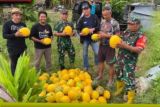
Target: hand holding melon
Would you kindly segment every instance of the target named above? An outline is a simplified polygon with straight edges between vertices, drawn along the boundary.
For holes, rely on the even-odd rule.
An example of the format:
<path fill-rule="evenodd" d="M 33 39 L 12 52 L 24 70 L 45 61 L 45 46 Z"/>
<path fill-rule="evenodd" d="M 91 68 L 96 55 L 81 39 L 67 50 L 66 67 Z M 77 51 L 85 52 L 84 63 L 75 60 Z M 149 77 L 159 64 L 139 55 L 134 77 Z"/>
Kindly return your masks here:
<path fill-rule="evenodd" d="M 24 37 L 28 37 L 30 34 L 30 29 L 26 27 L 23 27 L 19 29 L 18 32 L 19 34 L 17 35 L 20 35 Z"/>
<path fill-rule="evenodd" d="M 111 36 L 111 37 L 109 41 L 109 43 L 110 47 L 114 48 L 118 47 L 116 46 L 122 42 L 122 41 L 120 37 L 116 35 L 115 35 Z"/>
<path fill-rule="evenodd" d="M 51 38 L 45 38 L 40 41 L 45 45 L 50 45 L 52 41 Z"/>
<path fill-rule="evenodd" d="M 64 34 L 65 32 L 65 35 L 72 36 L 73 34 L 73 30 L 71 26 L 66 26 L 63 31 Z"/>
<path fill-rule="evenodd" d="M 86 27 L 87 28 L 83 28 L 80 34 L 83 36 L 87 36 L 90 32 L 90 29 Z"/>
<path fill-rule="evenodd" d="M 94 41 L 98 41 L 100 39 L 100 35 L 98 34 L 93 34 L 91 37 L 92 40 Z"/>

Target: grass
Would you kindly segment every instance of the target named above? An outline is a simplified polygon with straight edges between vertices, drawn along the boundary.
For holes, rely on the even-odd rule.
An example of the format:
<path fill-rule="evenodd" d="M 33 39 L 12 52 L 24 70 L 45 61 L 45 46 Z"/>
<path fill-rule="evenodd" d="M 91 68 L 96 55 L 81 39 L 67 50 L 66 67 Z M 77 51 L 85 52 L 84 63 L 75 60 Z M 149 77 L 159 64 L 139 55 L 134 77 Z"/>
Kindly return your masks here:
<path fill-rule="evenodd" d="M 137 77 L 142 76 L 144 76 L 146 70 L 147 70 L 153 66 L 160 64 L 160 55 L 159 57 L 160 50 L 159 43 L 160 39 L 158 39 L 160 34 L 160 31 L 157 31 L 159 30 L 154 28 L 147 32 L 147 35 L 148 41 L 146 49 L 143 51 L 139 57 L 138 64 L 138 69 L 137 74 L 136 72 Z M 76 51 L 75 66 L 77 68 L 83 68 L 82 52 L 82 46 L 79 41 L 79 38 L 77 37 L 72 37 L 72 41 L 74 45 Z M 55 36 L 52 45 L 52 70 L 53 72 L 57 72 L 59 70 L 57 48 L 56 38 Z M 90 46 L 89 49 L 89 61 L 91 69 L 90 72 L 94 78 L 97 74 L 94 68 L 94 61 L 93 52 Z M 34 60 L 34 46 L 32 41 L 28 39 L 27 40 L 27 47 L 28 47 L 27 51 L 31 58 L 31 64 L 33 64 Z M 48 11 L 49 16 L 51 20 L 50 24 L 52 27 L 53 29 L 53 25 L 59 20 L 59 13 L 54 13 L 50 11 Z M 1 35 L 0 38 L 0 46 L 2 50 L 0 53 L 4 54 L 6 57 L 7 59 L 8 57 L 8 55 L 6 45 L 6 40 L 3 39 Z M 102 86 L 104 86 L 105 88 L 108 78 L 108 67 L 106 66 L 104 73 L 104 79 L 100 82 Z M 123 101 L 122 96 L 118 97 L 113 97 L 110 101 L 110 103 L 122 103 Z M 44 57 L 41 62 L 41 65 L 42 71 L 46 72 L 45 71 L 45 64 Z M 66 67 L 70 67 L 68 59 L 68 57 L 66 54 L 65 59 L 65 63 Z M 27 22 L 27 26 L 31 28 L 31 26 L 35 23 L 31 22 Z M 1 33 L 2 25 L 0 25 L 0 34 L 2 35 Z M 143 103 L 143 101 L 138 102 L 137 100 L 137 103 Z M 112 93 L 114 89 L 113 87 L 112 91 Z M 68 18 L 71 19 L 71 18 L 72 17 Z"/>

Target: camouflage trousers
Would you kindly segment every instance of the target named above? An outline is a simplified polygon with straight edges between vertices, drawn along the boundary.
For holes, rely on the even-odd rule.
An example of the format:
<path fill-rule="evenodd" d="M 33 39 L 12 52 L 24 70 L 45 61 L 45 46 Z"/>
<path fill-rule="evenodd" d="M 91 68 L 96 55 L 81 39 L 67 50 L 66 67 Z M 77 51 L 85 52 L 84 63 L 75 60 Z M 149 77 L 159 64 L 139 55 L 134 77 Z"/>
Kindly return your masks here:
<path fill-rule="evenodd" d="M 125 91 L 134 90 L 135 90 L 135 70 L 136 64 L 135 64 L 133 60 L 133 62 L 131 61 L 123 61 L 128 63 L 126 63 L 118 62 L 117 60 L 116 68 L 115 72 L 116 71 L 117 80 L 122 81 L 124 81 L 125 85 Z"/>
<path fill-rule="evenodd" d="M 73 64 L 75 60 L 75 50 L 73 45 L 71 41 L 65 42 L 62 41 L 58 43 L 58 49 L 59 59 L 59 63 L 60 67 L 63 67 L 61 68 L 65 67 L 64 63 L 64 59 L 66 52 L 68 53 L 70 64 Z"/>

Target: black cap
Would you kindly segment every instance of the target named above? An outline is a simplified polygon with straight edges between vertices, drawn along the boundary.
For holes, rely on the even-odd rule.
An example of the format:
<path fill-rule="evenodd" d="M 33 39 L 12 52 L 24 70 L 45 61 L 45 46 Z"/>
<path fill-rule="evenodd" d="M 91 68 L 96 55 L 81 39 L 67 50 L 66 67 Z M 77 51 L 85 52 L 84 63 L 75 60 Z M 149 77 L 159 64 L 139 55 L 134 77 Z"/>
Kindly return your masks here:
<path fill-rule="evenodd" d="M 86 3 L 85 2 L 82 6 L 82 9 L 86 9 L 91 7 Z"/>

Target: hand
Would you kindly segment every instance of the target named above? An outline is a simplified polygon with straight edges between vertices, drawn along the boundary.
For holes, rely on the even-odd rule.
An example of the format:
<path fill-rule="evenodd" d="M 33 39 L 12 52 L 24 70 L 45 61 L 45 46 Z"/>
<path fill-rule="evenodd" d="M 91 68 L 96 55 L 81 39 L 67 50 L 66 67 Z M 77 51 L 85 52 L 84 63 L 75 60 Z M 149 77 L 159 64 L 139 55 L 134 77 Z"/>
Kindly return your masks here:
<path fill-rule="evenodd" d="M 92 33 L 95 31 L 95 28 L 93 28 L 89 29 L 91 34 Z"/>
<path fill-rule="evenodd" d="M 57 35 L 57 32 L 53 32 L 53 35 Z"/>
<path fill-rule="evenodd" d="M 22 35 L 18 30 L 15 34 L 16 37 L 22 37 Z"/>
<path fill-rule="evenodd" d="M 99 33 L 101 38 L 110 38 L 110 35 L 103 32 L 101 32 Z"/>
<path fill-rule="evenodd" d="M 125 48 L 127 44 L 123 41 L 121 41 L 118 45 L 117 43 L 117 47 L 120 48 Z"/>

